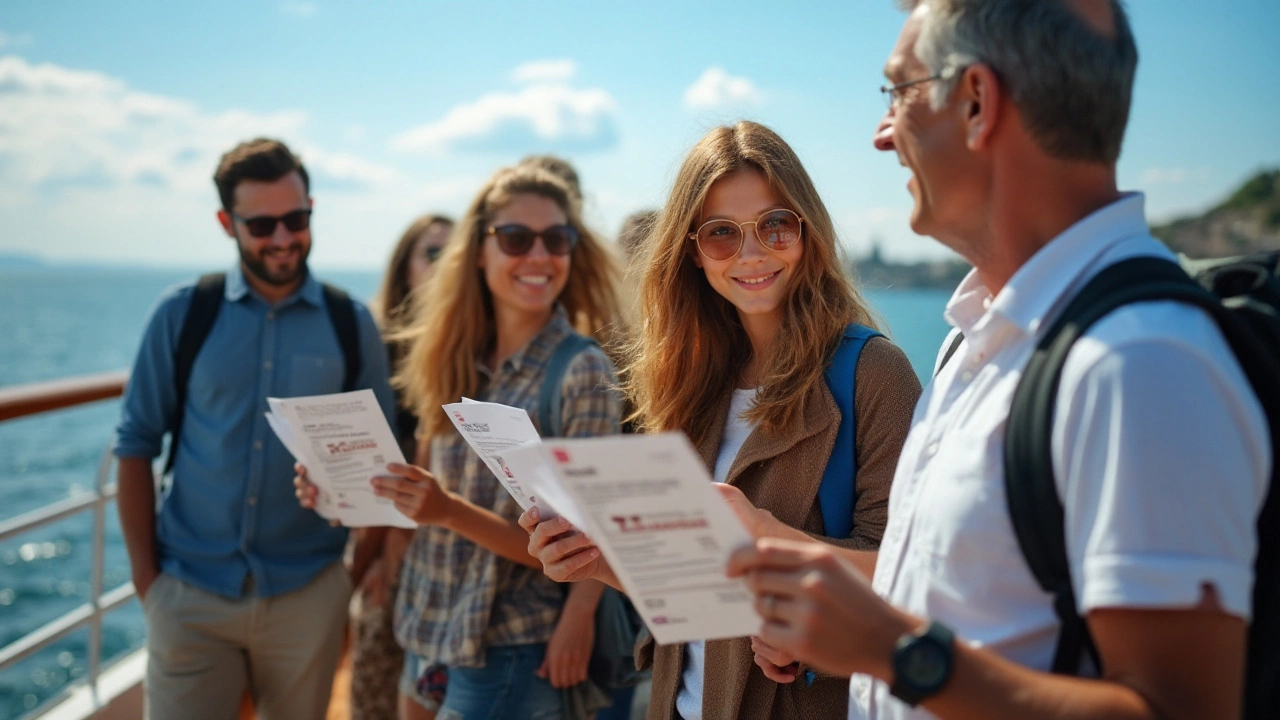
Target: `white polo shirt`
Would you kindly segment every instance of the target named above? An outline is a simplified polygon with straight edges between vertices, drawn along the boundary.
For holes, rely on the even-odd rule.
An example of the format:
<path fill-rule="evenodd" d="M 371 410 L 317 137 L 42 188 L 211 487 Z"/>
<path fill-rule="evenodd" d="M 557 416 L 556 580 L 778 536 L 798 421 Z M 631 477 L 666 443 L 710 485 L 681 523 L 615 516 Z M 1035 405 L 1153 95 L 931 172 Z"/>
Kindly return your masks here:
<path fill-rule="evenodd" d="M 1249 618 L 1256 521 L 1266 487 L 1272 457 L 1262 409 L 1213 321 L 1200 310 L 1171 301 L 1126 306 L 1095 324 L 1068 354 L 1051 436 L 1055 477 L 1065 508 L 1067 550 L 1079 608 L 1178 608 L 1197 604 L 1203 583 L 1214 585 L 1228 613 Z M 873 582 L 874 589 L 891 603 L 915 615 L 944 621 L 964 640 L 1031 668 L 1049 670 L 1059 628 L 1049 595 L 1040 590 L 1019 551 L 1005 502 L 1003 457 L 1005 428 L 1012 395 L 1039 335 L 1088 280 L 1109 265 L 1131 256 L 1173 256 L 1148 233 L 1142 195 L 1127 195 L 1077 223 L 1035 254 L 994 298 L 973 272 L 961 282 L 944 315 L 967 339 L 921 396 L 894 478 L 887 525 Z M 933 717 L 890 696 L 886 684 L 858 674 L 852 678 L 849 718 L 882 720 Z"/>

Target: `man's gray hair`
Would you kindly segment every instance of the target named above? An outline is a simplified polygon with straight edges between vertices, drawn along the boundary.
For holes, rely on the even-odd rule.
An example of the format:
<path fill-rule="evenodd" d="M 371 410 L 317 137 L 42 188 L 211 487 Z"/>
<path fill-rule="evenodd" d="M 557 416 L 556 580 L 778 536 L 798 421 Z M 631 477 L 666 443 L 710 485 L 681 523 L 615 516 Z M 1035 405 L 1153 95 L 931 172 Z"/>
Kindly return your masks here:
<path fill-rule="evenodd" d="M 1037 144 L 1049 155 L 1060 159 L 1114 164 L 1119 156 L 1130 107 L 1138 53 L 1122 1 L 1110 0 L 1114 29 L 1110 36 L 1094 27 L 1063 0 L 920 0 L 898 3 L 910 9 L 922 1 L 930 5 L 914 52 L 934 72 L 945 76 L 932 85 L 931 106 L 940 108 L 958 85 L 966 66 L 982 62 L 994 71 Z"/>

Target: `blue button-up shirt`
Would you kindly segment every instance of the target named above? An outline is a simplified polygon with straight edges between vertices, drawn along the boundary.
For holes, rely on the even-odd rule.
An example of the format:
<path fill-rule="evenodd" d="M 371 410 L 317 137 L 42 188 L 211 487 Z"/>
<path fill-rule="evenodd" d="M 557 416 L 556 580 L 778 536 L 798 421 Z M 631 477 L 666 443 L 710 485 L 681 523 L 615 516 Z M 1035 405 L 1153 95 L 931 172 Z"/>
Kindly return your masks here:
<path fill-rule="evenodd" d="M 298 589 L 341 556 L 347 534 L 298 504 L 292 487 L 293 459 L 265 422 L 266 397 L 292 397 L 341 392 L 344 375 L 343 356 L 317 280 L 309 275 L 298 291 L 273 307 L 248 286 L 238 265 L 227 274 L 224 300 L 213 326 L 192 367 L 185 408 L 178 408 L 173 376 L 175 347 L 194 291 L 194 281 L 171 288 L 162 296 L 150 317 L 125 395 L 114 451 L 118 457 L 156 458 L 179 410 L 185 413 L 171 482 L 157 514 L 156 540 L 160 571 L 210 592 L 233 598 L 241 596 L 246 577 L 252 575 L 254 595 L 272 596 Z M 390 420 L 394 409 L 384 347 L 371 316 L 363 305 L 355 303 L 363 365 L 355 387 L 372 389 Z"/>

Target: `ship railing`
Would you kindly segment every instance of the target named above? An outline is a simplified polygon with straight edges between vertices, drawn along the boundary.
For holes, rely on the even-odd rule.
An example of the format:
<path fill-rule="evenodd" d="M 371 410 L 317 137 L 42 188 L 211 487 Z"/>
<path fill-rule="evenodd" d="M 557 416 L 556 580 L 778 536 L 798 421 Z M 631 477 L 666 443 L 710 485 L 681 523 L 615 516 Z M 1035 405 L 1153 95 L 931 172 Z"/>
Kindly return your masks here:
<path fill-rule="evenodd" d="M 82 627 L 87 626 L 89 635 L 85 682 L 91 699 L 92 711 L 96 711 L 107 699 L 100 696 L 99 683 L 102 677 L 102 619 L 105 614 L 131 600 L 136 594 L 132 584 L 128 582 L 103 594 L 106 507 L 117 495 L 116 485 L 109 482 L 112 458 L 109 446 L 104 451 L 98 465 L 93 489 L 0 522 L 0 542 L 85 511 L 93 514 L 91 575 L 89 598 L 87 602 L 12 642 L 0 649 L 0 670 L 4 670 Z M 128 376 L 127 370 L 0 388 L 0 422 L 122 396 Z"/>

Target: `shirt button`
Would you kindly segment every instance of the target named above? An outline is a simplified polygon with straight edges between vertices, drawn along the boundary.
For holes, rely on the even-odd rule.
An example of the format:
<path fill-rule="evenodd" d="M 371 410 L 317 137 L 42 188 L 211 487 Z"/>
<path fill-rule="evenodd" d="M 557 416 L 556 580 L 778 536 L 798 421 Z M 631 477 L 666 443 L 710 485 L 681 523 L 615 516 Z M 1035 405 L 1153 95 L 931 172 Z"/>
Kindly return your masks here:
<path fill-rule="evenodd" d="M 260 440 L 256 440 L 253 445 L 255 450 L 261 451 L 263 447 L 263 442 Z"/>
<path fill-rule="evenodd" d="M 271 369 L 272 365 L 272 364 L 271 360 L 266 360 L 263 365 L 264 369 L 267 370 Z"/>
<path fill-rule="evenodd" d="M 934 442 L 927 447 L 926 451 L 929 456 L 932 456 L 936 454 L 939 448 L 939 442 Z"/>
<path fill-rule="evenodd" d="M 247 499 L 247 503 L 251 506 L 257 505 L 256 504 L 256 498 L 255 496 L 251 496 Z"/>
<path fill-rule="evenodd" d="M 961 381 L 966 384 L 972 382 L 974 375 L 971 371 L 964 371 L 960 376 Z"/>
<path fill-rule="evenodd" d="M 266 314 L 266 319 L 271 322 L 274 318 L 274 311 L 270 311 Z"/>

